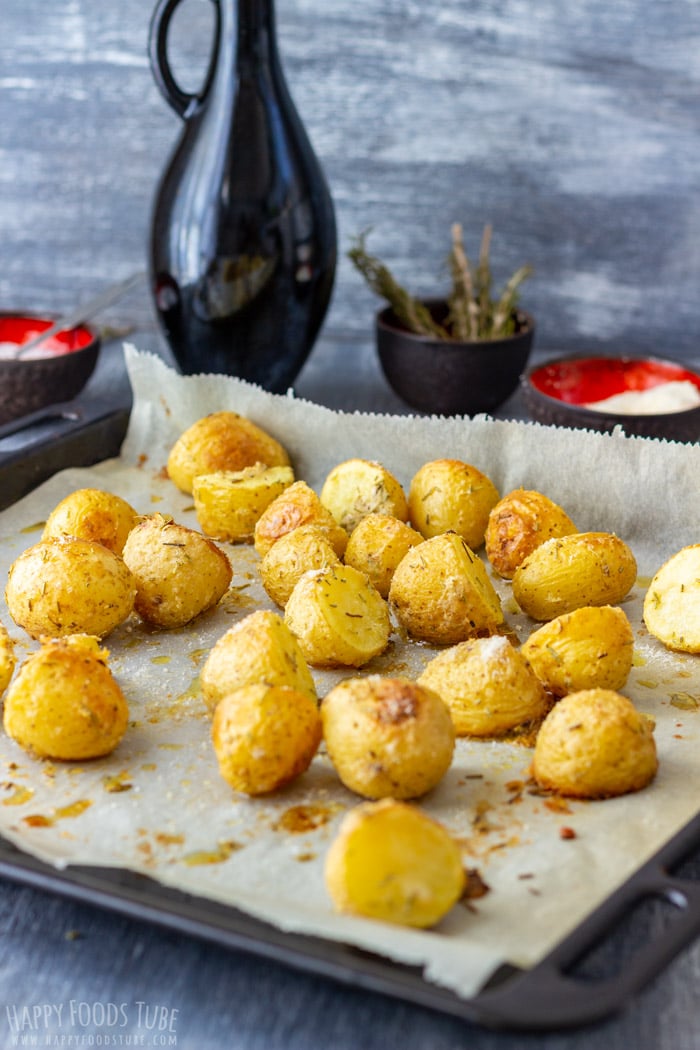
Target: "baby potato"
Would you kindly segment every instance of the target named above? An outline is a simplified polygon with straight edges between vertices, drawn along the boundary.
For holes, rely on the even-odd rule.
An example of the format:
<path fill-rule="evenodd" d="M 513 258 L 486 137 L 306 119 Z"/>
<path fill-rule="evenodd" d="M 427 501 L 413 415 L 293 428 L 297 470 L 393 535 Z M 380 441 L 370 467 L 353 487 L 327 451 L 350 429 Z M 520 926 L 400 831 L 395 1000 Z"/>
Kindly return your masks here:
<path fill-rule="evenodd" d="M 8 610 L 14 622 L 34 638 L 64 636 L 77 633 L 103 637 L 126 619 L 133 609 L 136 590 L 134 578 L 122 559 L 100 543 L 71 537 L 63 537 L 41 541 L 23 552 L 10 567 L 5 593 Z"/>
<path fill-rule="evenodd" d="M 338 525 L 331 513 L 321 503 L 316 493 L 304 481 L 298 481 L 290 486 L 267 507 L 256 524 L 254 532 L 255 549 L 262 557 L 282 536 L 303 525 L 312 524 L 322 528 L 326 531 L 329 540 L 339 558 L 343 557 L 347 544 L 348 536 L 344 529 Z"/>
<path fill-rule="evenodd" d="M 555 705 L 545 719 L 537 736 L 532 771 L 539 786 L 567 796 L 586 798 L 606 798 L 640 790 L 654 778 L 658 767 L 652 720 L 637 710 L 629 699 L 612 690 L 592 689 L 569 694 Z"/>
<path fill-rule="evenodd" d="M 154 514 L 143 519 L 130 534 L 124 548 L 123 557 L 136 582 L 135 610 L 142 620 L 158 627 L 170 629 L 183 626 L 208 609 L 217 604 L 230 585 L 232 572 L 227 556 L 209 539 L 161 514 Z"/>
<path fill-rule="evenodd" d="M 634 641 L 632 629 L 626 614 L 619 607 L 600 606 L 596 607 L 584 607 L 558 617 L 534 631 L 522 646 L 520 651 L 537 677 L 549 692 L 558 697 L 585 689 L 598 688 L 620 690 L 627 680 L 632 666 Z"/>
<path fill-rule="evenodd" d="M 59 639 L 48 640 L 24 662 L 9 689 L 4 704 L 4 729 L 21 747 L 39 757 L 68 761 L 76 761 L 101 757 L 113 751 L 126 731 L 129 714 L 126 700 L 107 663 L 108 651 L 99 647 L 99 638 L 78 634 Z"/>
<path fill-rule="evenodd" d="M 389 515 L 373 513 L 362 519 L 351 533 L 345 553 L 345 563 L 363 572 L 369 577 L 370 581 L 384 598 L 388 596 L 391 580 L 398 565 L 410 548 L 422 542 L 423 537 L 403 521 Z"/>
<path fill-rule="evenodd" d="M 700 543 L 682 548 L 662 565 L 654 576 L 645 596 L 643 607 L 643 619 L 648 631 L 669 649 L 689 653 L 700 653 Z"/>
<path fill-rule="evenodd" d="M 390 619 L 387 605 L 365 575 L 349 566 L 337 565 L 306 574 L 298 581 L 287 602 L 285 610 L 285 622 L 296 637 L 302 652 L 310 665 L 318 667 L 362 666 L 386 649 L 391 631 Z"/>
<path fill-rule="evenodd" d="M 389 592 L 389 602 L 403 628 L 414 638 L 441 645 L 450 645 L 478 635 L 495 633 L 504 621 L 500 601 L 482 563 L 461 537 L 452 532 L 430 538 L 409 550 L 394 573 Z"/>
<path fill-rule="evenodd" d="M 388 514 L 402 521 L 407 521 L 408 511 L 406 497 L 398 480 L 378 462 L 355 458 L 339 464 L 330 471 L 321 489 L 320 498 L 322 504 L 332 513 L 334 518 L 346 531 L 351 532 L 363 518 L 372 513 Z"/>
<path fill-rule="evenodd" d="M 429 662 L 418 680 L 419 684 L 434 690 L 440 695 L 450 711 L 457 735 L 481 737 L 500 735 L 516 727 L 542 718 L 550 706 L 544 688 L 530 669 L 521 653 L 504 637 L 495 636 L 465 641 L 440 653 Z"/>
<path fill-rule="evenodd" d="M 56 506 L 47 519 L 42 535 L 42 540 L 70 536 L 100 543 L 116 554 L 121 555 L 127 536 L 140 517 L 128 502 L 118 495 L 92 488 L 83 488 L 70 493 Z"/>
<path fill-rule="evenodd" d="M 287 450 L 273 437 L 250 420 L 231 411 L 219 411 L 201 418 L 181 434 L 170 451 L 167 462 L 167 472 L 172 481 L 185 493 L 191 493 L 195 476 L 221 471 L 237 471 L 261 463 L 268 467 L 290 465 Z"/>
<path fill-rule="evenodd" d="M 370 799 L 390 797 L 404 799 L 421 797 L 438 784 L 451 764 L 455 739 L 455 731 L 449 710 L 441 698 L 432 689 L 402 677 L 371 676 L 347 679 L 335 686 L 324 698 L 321 705 L 324 738 L 330 759 L 343 784 L 350 790 Z"/>
<path fill-rule="evenodd" d="M 256 523 L 263 512 L 294 480 L 292 468 L 288 466 L 265 467 L 262 463 L 239 471 L 221 471 L 196 476 L 193 481 L 193 496 L 197 519 L 204 534 L 218 540 L 232 542 L 245 542 L 252 541 Z"/>
<path fill-rule="evenodd" d="M 268 685 L 287 686 L 306 695 L 316 702 L 316 691 L 313 679 L 296 640 L 279 615 L 269 610 L 257 610 L 235 624 L 220 637 L 209 653 L 201 671 L 200 682 L 203 698 L 212 712 L 223 697 L 247 685 L 263 682 Z"/>
<path fill-rule="evenodd" d="M 439 459 L 422 465 L 410 483 L 408 502 L 409 508 L 409 519 L 414 528 L 427 539 L 449 531 L 457 532 L 474 551 L 483 544 L 490 511 L 499 500 L 499 493 L 492 481 L 474 466 L 455 459 Z"/>
<path fill-rule="evenodd" d="M 11 638 L 5 627 L 0 624 L 0 695 L 2 695 L 9 684 L 13 674 L 16 662 L 14 651 L 14 645 Z"/>
<path fill-rule="evenodd" d="M 259 570 L 262 583 L 268 596 L 280 607 L 284 608 L 297 582 L 306 572 L 340 564 L 340 561 L 328 538 L 328 533 L 316 525 L 305 525 L 295 529 L 283 536 L 271 547 L 260 561 Z"/>
<path fill-rule="evenodd" d="M 636 581 L 637 565 L 631 550 L 624 542 L 612 533 L 600 532 L 586 532 L 550 539 L 535 549 L 516 570 L 512 580 L 513 596 L 523 612 L 535 620 L 546 621 L 585 606 L 597 606 L 620 603 Z"/>
<path fill-rule="evenodd" d="M 286 686 L 271 685 L 261 682 L 245 686 L 222 698 L 215 710 L 211 730 L 214 749 L 222 776 L 231 787 L 252 796 L 269 793 L 289 783 L 308 768 L 321 741 L 321 721 L 317 706 L 309 696 Z"/>
<path fill-rule="evenodd" d="M 561 507 L 540 492 L 521 488 L 508 494 L 497 503 L 490 512 L 485 536 L 486 554 L 495 571 L 503 578 L 512 579 L 514 573 L 526 557 L 546 540 L 571 534 L 577 532 L 575 525 Z"/>
<path fill-rule="evenodd" d="M 354 808 L 346 815 L 326 857 L 324 873 L 327 890 L 336 909 L 341 912 L 410 927 L 426 928 L 437 924 L 459 899 L 464 891 L 465 876 L 459 847 L 444 827 L 419 809 L 404 802 L 385 799 L 377 802 L 365 802 Z"/>

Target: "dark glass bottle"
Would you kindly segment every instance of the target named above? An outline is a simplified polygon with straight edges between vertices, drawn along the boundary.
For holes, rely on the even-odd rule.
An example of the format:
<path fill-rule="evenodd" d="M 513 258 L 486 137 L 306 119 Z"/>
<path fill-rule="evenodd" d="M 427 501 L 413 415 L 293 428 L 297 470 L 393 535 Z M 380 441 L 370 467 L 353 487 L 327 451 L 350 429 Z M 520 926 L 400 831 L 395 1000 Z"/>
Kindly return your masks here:
<path fill-rule="evenodd" d="M 180 0 L 159 0 L 152 19 L 149 50 L 154 76 L 165 98 L 184 120 L 183 133 L 156 193 L 151 226 L 151 282 L 157 312 L 177 363 L 184 373 L 215 372 L 235 375 L 276 392 L 284 392 L 297 376 L 310 352 L 326 312 L 333 285 L 337 252 L 334 210 L 325 179 L 286 86 L 277 49 L 273 0 L 215 0 L 216 32 L 210 67 L 202 93 L 193 96 L 179 89 L 167 59 L 167 28 Z"/>

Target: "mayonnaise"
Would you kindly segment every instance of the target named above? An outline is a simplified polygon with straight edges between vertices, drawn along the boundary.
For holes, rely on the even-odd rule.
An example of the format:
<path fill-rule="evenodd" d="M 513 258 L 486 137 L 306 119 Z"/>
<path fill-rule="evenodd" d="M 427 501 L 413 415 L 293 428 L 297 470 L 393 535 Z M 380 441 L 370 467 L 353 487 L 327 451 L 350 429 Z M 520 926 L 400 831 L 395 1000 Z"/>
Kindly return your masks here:
<path fill-rule="evenodd" d="M 583 407 L 597 411 L 621 414 L 647 415 L 679 412 L 700 406 L 700 390 L 689 380 L 665 382 L 641 391 L 626 391 L 595 402 L 587 403 Z"/>

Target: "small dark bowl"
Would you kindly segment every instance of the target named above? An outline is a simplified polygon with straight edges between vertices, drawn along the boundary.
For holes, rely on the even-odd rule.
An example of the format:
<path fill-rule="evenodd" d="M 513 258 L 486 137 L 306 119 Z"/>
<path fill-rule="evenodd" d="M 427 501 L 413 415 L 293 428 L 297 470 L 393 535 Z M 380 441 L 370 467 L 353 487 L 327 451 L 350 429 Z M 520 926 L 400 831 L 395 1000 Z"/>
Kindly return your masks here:
<path fill-rule="evenodd" d="M 534 419 L 545 424 L 610 432 L 618 426 L 628 435 L 661 438 L 683 442 L 700 441 L 700 406 L 674 412 L 662 412 L 651 414 L 632 414 L 587 408 L 586 404 L 605 399 L 620 392 L 645 390 L 667 381 L 690 381 L 700 389 L 700 375 L 680 362 L 658 357 L 574 355 L 555 359 L 530 369 L 521 379 L 523 398 L 528 411 Z"/>
<path fill-rule="evenodd" d="M 530 354 L 535 328 L 533 320 L 528 314 L 519 311 L 517 315 L 518 330 L 511 336 L 498 340 L 468 342 L 444 341 L 412 333 L 402 325 L 390 307 L 378 312 L 376 320 L 376 335 L 378 355 L 385 377 L 397 395 L 409 406 L 423 413 L 447 415 L 472 415 L 491 411 L 504 402 L 516 388 Z M 426 304 L 437 318 L 446 312 L 445 303 L 438 300 L 427 300 Z"/>
<path fill-rule="evenodd" d="M 56 403 L 73 399 L 82 390 L 95 368 L 100 350 L 100 337 L 92 327 L 84 325 L 57 334 L 48 341 L 46 349 L 52 350 L 51 356 L 22 360 L 0 359 L 0 425 Z M 24 343 L 53 324 L 53 319 L 8 313 L 0 313 L 0 343 Z"/>

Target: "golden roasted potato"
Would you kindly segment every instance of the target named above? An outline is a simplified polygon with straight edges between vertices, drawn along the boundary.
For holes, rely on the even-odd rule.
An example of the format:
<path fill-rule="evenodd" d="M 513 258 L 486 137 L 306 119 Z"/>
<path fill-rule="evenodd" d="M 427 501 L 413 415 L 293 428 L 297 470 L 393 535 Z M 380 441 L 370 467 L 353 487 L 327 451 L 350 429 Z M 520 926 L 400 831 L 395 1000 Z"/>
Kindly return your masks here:
<path fill-rule="evenodd" d="M 417 681 L 439 694 L 449 709 L 458 736 L 497 736 L 517 727 L 543 718 L 550 705 L 543 687 L 528 666 L 524 658 L 504 636 L 468 640 L 440 653 L 429 662 Z"/>
<path fill-rule="evenodd" d="M 0 625 L 0 697 L 9 684 L 13 674 L 16 662 L 14 651 L 14 645 L 9 634 L 3 625 Z"/>
<path fill-rule="evenodd" d="M 355 458 L 339 464 L 330 471 L 321 489 L 320 501 L 333 515 L 335 519 L 347 532 L 351 532 L 363 518 L 372 513 L 388 514 L 405 522 L 408 516 L 408 508 L 405 494 L 398 480 L 380 463 L 363 459 Z"/>
<path fill-rule="evenodd" d="M 345 553 L 345 563 L 365 573 L 382 596 L 387 597 L 393 575 L 398 565 L 410 548 L 422 542 L 423 537 L 410 526 L 397 518 L 389 515 L 373 513 L 362 519 L 351 533 Z"/>
<path fill-rule="evenodd" d="M 308 663 L 315 667 L 363 666 L 387 647 L 391 630 L 390 618 L 387 605 L 365 575 L 349 566 L 338 565 L 306 574 L 297 583 L 287 602 L 285 610 L 285 622 L 295 636 Z"/>
<path fill-rule="evenodd" d="M 291 466 L 266 467 L 261 464 L 238 471 L 220 471 L 195 477 L 193 481 L 193 497 L 197 519 L 204 534 L 218 540 L 232 542 L 252 542 L 256 523 L 268 505 L 295 481 Z"/>
<path fill-rule="evenodd" d="M 324 529 L 327 533 L 330 542 L 339 558 L 343 557 L 347 544 L 348 536 L 344 529 L 338 525 L 330 512 L 321 503 L 316 493 L 304 481 L 297 481 L 289 487 L 266 508 L 255 526 L 254 535 L 255 548 L 262 557 L 282 536 L 303 525 L 312 524 Z"/>
<path fill-rule="evenodd" d="M 377 802 L 366 802 L 356 807 L 346 815 L 326 857 L 325 868 L 326 888 L 338 911 L 385 922 L 421 928 L 433 926 L 442 919 L 464 892 L 465 876 L 459 847 L 444 827 L 417 808 L 406 803 L 387 799 Z"/>
<path fill-rule="evenodd" d="M 520 488 L 503 497 L 490 512 L 485 536 L 486 554 L 495 571 L 504 578 L 510 579 L 523 560 L 536 548 L 548 539 L 560 537 L 577 532 L 575 525 L 561 507 L 540 492 Z"/>
<path fill-rule="evenodd" d="M 237 471 L 261 463 L 267 466 L 288 466 L 290 462 L 286 449 L 269 434 L 250 420 L 231 411 L 218 411 L 198 420 L 181 435 L 171 449 L 167 463 L 168 476 L 184 493 L 191 493 L 194 479 L 197 475 L 223 471 Z"/>
<path fill-rule="evenodd" d="M 537 677 L 549 692 L 558 697 L 585 689 L 600 688 L 618 690 L 624 686 L 632 666 L 634 638 L 629 620 L 621 608 L 610 606 L 582 607 L 558 617 L 534 631 L 521 647 L 521 652 Z"/>
<path fill-rule="evenodd" d="M 410 484 L 408 501 L 409 507 L 409 519 L 414 528 L 427 539 L 449 531 L 457 532 L 474 551 L 482 545 L 490 511 L 499 499 L 498 490 L 488 477 L 472 465 L 453 459 L 439 459 L 425 464 L 417 471 Z"/>
<path fill-rule="evenodd" d="M 605 798 L 640 790 L 654 778 L 658 767 L 652 720 L 637 710 L 629 699 L 612 690 L 592 689 L 569 694 L 558 702 L 546 717 L 537 736 L 532 770 L 538 785 L 563 795 L 584 798 Z"/>
<path fill-rule="evenodd" d="M 340 560 L 329 540 L 327 532 L 315 525 L 305 525 L 291 531 L 283 536 L 271 547 L 260 561 L 259 570 L 262 583 L 269 597 L 280 607 L 284 608 L 297 582 L 306 572 L 340 564 Z"/>
<path fill-rule="evenodd" d="M 664 563 L 654 576 L 645 596 L 643 608 L 643 620 L 649 632 L 671 650 L 692 653 L 700 653 L 700 543 L 683 548 Z"/>
<path fill-rule="evenodd" d="M 72 492 L 59 502 L 47 519 L 42 535 L 42 540 L 70 536 L 101 543 L 116 554 L 121 555 L 127 536 L 140 517 L 131 505 L 120 496 L 94 488 L 84 488 Z"/>
<path fill-rule="evenodd" d="M 350 790 L 370 799 L 389 797 L 401 799 L 417 798 L 427 793 L 441 780 L 451 763 L 454 748 L 455 732 L 450 713 L 442 699 L 431 689 L 402 677 L 393 678 L 372 675 L 362 678 L 346 679 L 334 687 L 324 698 L 321 705 L 324 738 L 330 759 L 343 784 Z"/>
<path fill-rule="evenodd" d="M 236 790 L 251 795 L 265 794 L 284 786 L 306 770 L 310 764 L 321 740 L 321 721 L 317 706 L 306 694 L 285 686 L 269 685 L 262 682 L 245 686 L 223 697 L 215 709 L 212 725 L 212 739 L 221 774 L 228 784 Z"/>
<path fill-rule="evenodd" d="M 200 682 L 203 697 L 211 712 L 225 695 L 232 693 L 244 686 L 262 682 L 268 685 L 287 686 L 308 696 L 315 702 L 317 698 L 314 681 L 296 640 L 279 615 L 269 610 L 257 610 L 235 624 L 220 637 L 209 653 L 201 671 Z"/>
<path fill-rule="evenodd" d="M 130 534 L 124 548 L 123 557 L 136 582 L 135 610 L 143 620 L 156 626 L 169 629 L 183 626 L 205 611 L 217 604 L 230 585 L 232 572 L 228 557 L 211 540 L 161 514 L 153 514 L 143 519 Z"/>
<path fill-rule="evenodd" d="M 86 634 L 103 637 L 126 619 L 133 609 L 136 590 L 135 580 L 122 559 L 100 543 L 71 537 L 63 537 L 41 541 L 23 552 L 10 567 L 5 593 L 6 602 L 11 618 L 34 638 Z"/>
<path fill-rule="evenodd" d="M 4 709 L 4 726 L 7 733 L 22 747 L 39 757 L 70 761 L 76 761 L 104 756 L 114 750 L 126 731 L 129 713 L 126 700 L 107 663 L 108 651 L 100 647 L 98 638 L 80 634 L 47 641 L 23 663 L 5 698 Z"/>
<path fill-rule="evenodd" d="M 495 633 L 504 621 L 500 602 L 483 564 L 461 537 L 454 533 L 446 533 L 429 539 L 410 549 L 394 572 L 389 593 L 389 601 L 401 625 L 414 638 L 442 645 L 450 645 L 478 635 Z"/>
<path fill-rule="evenodd" d="M 521 609 L 534 620 L 546 621 L 584 606 L 615 605 L 624 599 L 636 580 L 637 568 L 635 558 L 627 544 L 612 533 L 600 532 L 586 532 L 550 539 L 535 549 L 516 570 L 512 580 L 513 595 Z"/>

